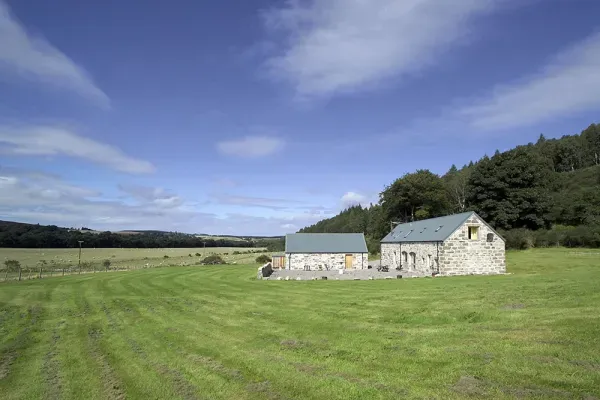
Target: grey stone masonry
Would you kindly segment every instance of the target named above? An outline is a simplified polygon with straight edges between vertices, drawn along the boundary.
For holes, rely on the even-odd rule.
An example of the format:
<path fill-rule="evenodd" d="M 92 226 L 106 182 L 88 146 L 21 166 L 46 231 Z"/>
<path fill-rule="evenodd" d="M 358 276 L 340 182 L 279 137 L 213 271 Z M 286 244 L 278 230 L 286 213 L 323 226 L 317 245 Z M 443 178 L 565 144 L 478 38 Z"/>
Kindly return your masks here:
<path fill-rule="evenodd" d="M 342 253 L 288 253 L 286 256 L 286 269 L 299 270 L 333 270 L 346 269 L 346 254 Z M 368 269 L 368 253 L 354 253 L 352 256 L 352 269 Z"/>
<path fill-rule="evenodd" d="M 459 275 L 470 275 L 501 274 L 506 273 L 505 256 L 505 242 L 482 220 L 475 213 L 446 239 L 442 242 L 419 242 L 381 243 L 381 265 L 387 266 L 392 270 L 399 268 L 400 272 L 428 275 L 433 273 L 446 276 Z M 476 230 L 478 234 L 472 234 L 469 238 L 469 226 Z"/>
<path fill-rule="evenodd" d="M 440 274 L 447 275 L 490 274 L 499 274 L 506 273 L 505 254 L 505 242 L 477 216 L 473 215 L 458 229 L 447 239 L 443 243 L 443 248 L 440 254 Z M 469 239 L 468 233 L 470 227 L 478 227 L 477 239 Z"/>
<path fill-rule="evenodd" d="M 399 268 L 404 272 L 414 272 L 420 274 L 429 275 L 438 270 L 437 257 L 442 245 L 435 242 L 412 242 L 410 243 L 382 243 L 381 248 L 381 265 L 388 266 L 390 270 Z"/>

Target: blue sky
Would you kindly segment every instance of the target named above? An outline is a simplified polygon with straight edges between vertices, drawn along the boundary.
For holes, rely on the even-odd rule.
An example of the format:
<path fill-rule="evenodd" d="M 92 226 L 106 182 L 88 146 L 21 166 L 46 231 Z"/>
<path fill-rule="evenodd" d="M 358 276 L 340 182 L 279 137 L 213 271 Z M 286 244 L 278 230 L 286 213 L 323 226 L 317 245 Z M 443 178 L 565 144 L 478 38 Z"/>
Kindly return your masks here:
<path fill-rule="evenodd" d="M 221 234 L 283 234 L 336 214 L 349 204 L 376 202 L 381 189 L 403 174 L 424 167 L 442 175 L 453 163 L 459 166 L 491 153 L 535 140 L 543 132 L 548 138 L 576 133 L 600 119 L 600 2 L 593 0 L 420 0 L 176 1 L 83 2 L 76 0 L 0 0 L 0 219 L 107 230 L 130 229 L 158 229 Z"/>

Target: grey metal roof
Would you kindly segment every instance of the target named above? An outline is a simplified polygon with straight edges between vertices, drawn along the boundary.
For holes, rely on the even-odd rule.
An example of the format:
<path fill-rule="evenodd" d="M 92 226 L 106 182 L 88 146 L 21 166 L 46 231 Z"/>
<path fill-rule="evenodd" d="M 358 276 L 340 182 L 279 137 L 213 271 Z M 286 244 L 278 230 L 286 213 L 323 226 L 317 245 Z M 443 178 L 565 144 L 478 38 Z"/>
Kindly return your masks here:
<path fill-rule="evenodd" d="M 382 239 L 381 243 L 423 242 L 431 242 L 444 241 L 470 217 L 475 212 L 468 212 L 423 220 L 397 225 L 387 236 Z"/>
<path fill-rule="evenodd" d="M 366 253 L 368 252 L 364 235 L 363 233 L 297 233 L 286 235 L 285 253 Z"/>

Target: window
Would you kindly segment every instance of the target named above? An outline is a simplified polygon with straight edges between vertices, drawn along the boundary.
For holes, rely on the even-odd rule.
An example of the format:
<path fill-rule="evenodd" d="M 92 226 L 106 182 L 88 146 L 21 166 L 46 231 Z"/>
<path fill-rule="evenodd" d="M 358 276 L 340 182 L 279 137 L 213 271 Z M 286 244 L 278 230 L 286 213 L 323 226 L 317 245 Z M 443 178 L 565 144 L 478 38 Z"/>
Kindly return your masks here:
<path fill-rule="evenodd" d="M 404 252 L 403 250 L 402 255 L 402 260 L 405 265 L 408 261 L 408 256 L 407 252 Z"/>
<path fill-rule="evenodd" d="M 428 228 L 425 227 L 419 232 L 422 233 Z"/>
<path fill-rule="evenodd" d="M 473 240 L 478 240 L 478 235 L 479 227 L 477 226 L 469 226 L 468 229 L 468 239 Z"/>
<path fill-rule="evenodd" d="M 412 230 L 410 230 L 404 237 L 406 238 L 407 237 L 414 231 Z"/>
<path fill-rule="evenodd" d="M 416 254 L 413 252 L 412 252 L 408 255 L 410 255 L 410 263 L 413 265 L 417 264 L 416 263 Z"/>
<path fill-rule="evenodd" d="M 392 238 L 396 239 L 400 237 L 402 232 L 403 231 L 400 231 L 396 232 L 392 234 Z"/>
<path fill-rule="evenodd" d="M 493 233 L 488 233 L 487 236 L 487 242 L 493 242 L 494 237 Z"/>
<path fill-rule="evenodd" d="M 432 255 L 428 255 L 427 257 L 427 261 L 426 265 L 427 269 L 430 269 L 432 266 Z"/>
<path fill-rule="evenodd" d="M 438 227 L 435 231 L 436 232 L 437 232 L 444 226 L 442 225 Z"/>

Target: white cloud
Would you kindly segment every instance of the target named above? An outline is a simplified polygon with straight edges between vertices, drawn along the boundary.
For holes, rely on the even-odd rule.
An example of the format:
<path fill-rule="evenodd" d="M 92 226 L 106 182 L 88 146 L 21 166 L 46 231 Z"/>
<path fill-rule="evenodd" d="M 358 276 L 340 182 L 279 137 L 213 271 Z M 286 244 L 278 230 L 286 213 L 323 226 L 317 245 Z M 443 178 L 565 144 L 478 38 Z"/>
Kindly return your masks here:
<path fill-rule="evenodd" d="M 110 102 L 106 94 L 96 86 L 86 71 L 41 37 L 34 37 L 26 32 L 24 28 L 11 13 L 4 1 L 0 0 L 0 69 L 51 85 L 70 89 L 91 100 L 103 106 L 108 107 Z"/>
<path fill-rule="evenodd" d="M 360 204 L 366 201 L 366 196 L 360 194 L 355 192 L 349 191 L 351 192 L 347 192 L 341 197 L 342 204 L 346 207 Z"/>
<path fill-rule="evenodd" d="M 0 219 L 5 219 L 24 222 L 78 227 L 83 226 L 100 230 L 121 230 L 142 229 L 163 230 L 193 233 L 204 233 L 246 235 L 279 235 L 314 223 L 323 217 L 301 213 L 296 215 L 280 217 L 263 217 L 231 213 L 221 217 L 205 212 L 175 195 L 167 198 L 147 199 L 138 196 L 135 203 L 109 200 L 92 189 L 74 186 L 59 179 L 40 174 L 39 178 L 31 179 L 29 174 L 15 171 L 8 173 L 8 169 L 2 169 L 0 175 Z"/>
<path fill-rule="evenodd" d="M 222 154 L 242 157 L 247 158 L 255 158 L 264 157 L 275 153 L 283 148 L 285 144 L 283 140 L 279 138 L 266 136 L 248 136 L 237 140 L 225 141 L 217 143 L 217 148 Z"/>
<path fill-rule="evenodd" d="M 459 114 L 469 120 L 470 124 L 478 128 L 495 129 L 534 124 L 546 120 L 588 110 L 600 109 L 600 33 L 597 33 L 561 53 L 555 57 L 537 74 L 512 85 L 499 86 L 486 98 L 480 100 L 460 110 Z"/>
<path fill-rule="evenodd" d="M 418 72 L 439 57 L 441 52 L 461 41 L 467 32 L 468 23 L 476 17 L 491 11 L 497 3 L 503 3 L 507 0 L 315 0 L 307 1 L 289 0 L 282 6 L 264 12 L 265 25 L 277 36 L 282 30 L 286 40 L 281 51 L 266 62 L 271 76 L 289 81 L 300 97 L 327 96 L 369 88 L 388 78 L 401 77 Z"/>
<path fill-rule="evenodd" d="M 0 127 L 0 151 L 10 154 L 28 156 L 44 156 L 61 155 L 80 158 L 104 165 L 119 171 L 137 174 L 154 172 L 154 167 L 151 163 L 128 156 L 115 147 L 80 136 L 66 129 L 44 126 L 36 126 L 21 128 Z"/>

